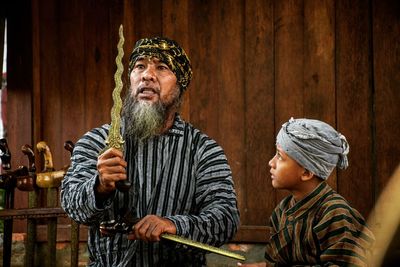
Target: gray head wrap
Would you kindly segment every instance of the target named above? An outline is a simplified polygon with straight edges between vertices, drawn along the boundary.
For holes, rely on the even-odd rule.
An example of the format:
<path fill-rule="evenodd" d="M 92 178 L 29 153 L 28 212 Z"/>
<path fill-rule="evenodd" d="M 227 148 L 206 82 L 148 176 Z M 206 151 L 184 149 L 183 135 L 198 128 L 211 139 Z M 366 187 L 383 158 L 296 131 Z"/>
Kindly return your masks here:
<path fill-rule="evenodd" d="M 345 137 L 329 125 L 319 120 L 303 119 L 291 119 L 283 125 L 277 136 L 277 142 L 285 152 L 288 155 L 302 166 L 322 179 L 327 179 L 332 171 L 337 166 L 342 169 L 344 169 L 348 167 L 347 155 L 349 151 L 349 146 Z"/>

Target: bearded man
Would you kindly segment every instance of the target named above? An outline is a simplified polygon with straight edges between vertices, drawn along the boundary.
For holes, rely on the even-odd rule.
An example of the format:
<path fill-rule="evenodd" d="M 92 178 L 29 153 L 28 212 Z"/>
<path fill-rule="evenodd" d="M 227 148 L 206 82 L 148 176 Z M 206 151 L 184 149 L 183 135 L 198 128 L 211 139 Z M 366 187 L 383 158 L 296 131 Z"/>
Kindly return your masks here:
<path fill-rule="evenodd" d="M 125 100 L 122 113 L 122 133 L 125 141 L 123 153 L 119 150 L 111 148 L 103 152 L 110 125 L 104 125 L 88 132 L 77 142 L 71 160 L 71 166 L 62 182 L 61 199 L 62 207 L 73 220 L 90 226 L 88 245 L 90 260 L 89 266 L 206 266 L 205 252 L 159 239 L 162 233 L 174 234 L 219 247 L 231 239 L 236 232 L 239 224 L 239 215 L 231 170 L 223 150 L 216 142 L 182 119 L 178 113 L 182 97 L 192 78 L 192 72 L 189 59 L 184 51 L 175 41 L 165 38 L 143 38 L 137 42 L 130 58 L 129 67 L 130 90 Z M 110 236 L 103 236 L 99 229 L 100 223 L 117 221 L 127 214 L 138 221 L 131 232 L 118 232 Z M 131 186 L 128 192 L 117 191 L 116 182 L 125 180 L 130 182 Z"/>

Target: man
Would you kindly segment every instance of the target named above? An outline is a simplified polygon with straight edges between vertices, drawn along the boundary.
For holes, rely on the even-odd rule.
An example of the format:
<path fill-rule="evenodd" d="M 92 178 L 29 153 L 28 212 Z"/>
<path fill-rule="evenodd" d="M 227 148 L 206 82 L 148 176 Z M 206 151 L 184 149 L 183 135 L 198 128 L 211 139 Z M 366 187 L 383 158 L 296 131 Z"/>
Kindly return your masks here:
<path fill-rule="evenodd" d="M 221 147 L 213 140 L 181 119 L 178 113 L 183 92 L 187 89 L 192 77 L 190 62 L 185 52 L 175 41 L 158 37 L 149 39 L 142 39 L 137 42 L 130 58 L 129 67 L 130 91 L 125 100 L 122 113 L 122 130 L 125 142 L 124 152 L 111 148 L 102 153 L 109 130 L 109 124 L 96 128 L 85 134 L 76 144 L 71 161 L 71 166 L 63 180 L 61 194 L 62 206 L 71 218 L 80 223 L 90 225 L 88 245 L 90 257 L 90 266 L 205 266 L 204 252 L 160 239 L 162 233 L 174 234 L 219 247 L 233 237 L 239 225 L 239 216 L 231 171 Z M 99 230 L 100 223 L 114 220 L 118 221 L 126 213 L 140 220 L 129 235 L 120 232 L 110 236 L 102 236 Z M 116 190 L 116 181 L 127 180 L 133 184 L 127 193 Z"/>

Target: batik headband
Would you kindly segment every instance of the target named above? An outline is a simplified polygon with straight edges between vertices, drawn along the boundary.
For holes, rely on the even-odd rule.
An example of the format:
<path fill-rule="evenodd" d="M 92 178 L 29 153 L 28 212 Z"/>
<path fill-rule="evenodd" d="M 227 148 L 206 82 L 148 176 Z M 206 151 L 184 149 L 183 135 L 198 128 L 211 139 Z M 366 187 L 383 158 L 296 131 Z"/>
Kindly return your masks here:
<path fill-rule="evenodd" d="M 168 65 L 168 66 L 176 76 L 178 83 L 181 87 L 181 90 L 186 90 L 192 78 L 192 71 L 190 61 L 183 48 L 175 41 L 167 38 L 155 37 L 153 38 L 147 38 L 141 39 L 137 41 L 130 57 L 129 66 L 129 73 L 131 72 L 138 58 L 142 56 L 155 57 L 163 62 Z"/>

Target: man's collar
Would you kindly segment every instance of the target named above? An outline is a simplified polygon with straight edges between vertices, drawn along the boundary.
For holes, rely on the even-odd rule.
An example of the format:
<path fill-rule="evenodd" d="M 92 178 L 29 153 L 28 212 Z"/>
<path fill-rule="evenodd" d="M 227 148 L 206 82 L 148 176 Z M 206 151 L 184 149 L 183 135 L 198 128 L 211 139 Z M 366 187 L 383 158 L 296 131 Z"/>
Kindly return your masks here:
<path fill-rule="evenodd" d="M 175 117 L 174 122 L 171 128 L 169 129 L 168 134 L 174 135 L 183 136 L 184 132 L 184 122 L 178 113 L 176 113 Z"/>

